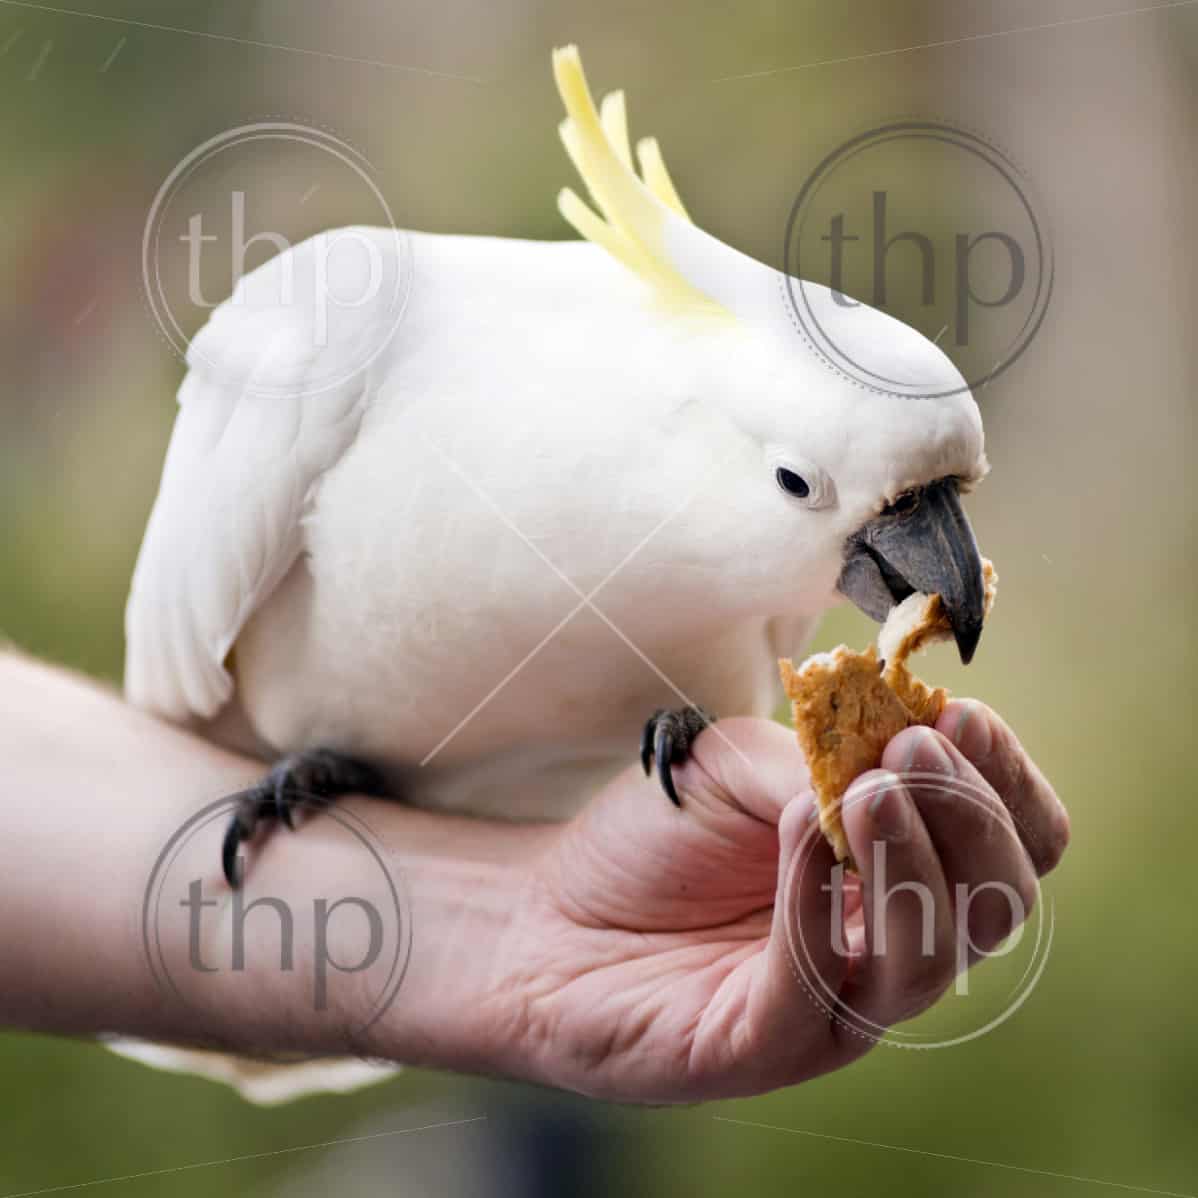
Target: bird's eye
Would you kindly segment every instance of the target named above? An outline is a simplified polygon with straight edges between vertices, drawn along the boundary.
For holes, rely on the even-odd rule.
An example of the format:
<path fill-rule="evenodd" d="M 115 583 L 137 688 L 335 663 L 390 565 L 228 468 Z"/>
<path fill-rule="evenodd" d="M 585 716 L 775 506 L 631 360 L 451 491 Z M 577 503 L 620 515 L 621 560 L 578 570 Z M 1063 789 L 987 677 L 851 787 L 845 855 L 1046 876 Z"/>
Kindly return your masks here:
<path fill-rule="evenodd" d="M 788 468 L 779 466 L 776 470 L 775 475 L 776 481 L 783 491 L 798 498 L 806 498 L 810 495 L 811 489 L 807 481 L 799 474 Z"/>
<path fill-rule="evenodd" d="M 918 506 L 920 498 L 918 490 L 910 490 L 901 494 L 891 503 L 884 508 L 884 514 L 901 516 L 912 513 Z"/>
<path fill-rule="evenodd" d="M 773 476 L 778 488 L 803 508 L 811 511 L 827 509 L 836 506 L 836 490 L 832 480 L 825 470 L 808 458 L 796 453 L 793 447 L 766 445 L 766 463 Z"/>

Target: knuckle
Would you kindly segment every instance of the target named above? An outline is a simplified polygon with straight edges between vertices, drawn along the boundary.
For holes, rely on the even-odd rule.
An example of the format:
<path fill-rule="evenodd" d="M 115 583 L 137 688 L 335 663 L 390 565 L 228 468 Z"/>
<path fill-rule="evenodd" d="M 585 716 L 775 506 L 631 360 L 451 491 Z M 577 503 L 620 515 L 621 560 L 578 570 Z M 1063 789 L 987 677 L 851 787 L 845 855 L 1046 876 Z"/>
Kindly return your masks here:
<path fill-rule="evenodd" d="M 1054 868 L 1060 861 L 1069 845 L 1071 838 L 1071 823 L 1066 809 L 1058 801 L 1052 823 L 1052 830 L 1048 843 L 1049 850 L 1046 871 Z"/>
<path fill-rule="evenodd" d="M 1014 733 L 1000 718 L 994 717 L 992 724 L 992 747 L 985 763 L 984 771 L 995 790 L 1008 802 L 1020 799 L 1027 782 L 1028 758 L 1023 746 Z"/>
<path fill-rule="evenodd" d="M 989 890 L 975 896 L 969 908 L 968 930 L 970 945 L 983 953 L 988 952 L 1004 942 L 1028 918 L 1037 900 L 1037 889 L 1029 871 L 1025 871 L 1013 884 L 1004 884 L 1001 890 Z"/>
<path fill-rule="evenodd" d="M 1010 905 L 1005 902 L 989 902 L 984 905 L 980 902 L 970 910 L 969 929 L 970 943 L 984 953 L 1001 943 L 1010 933 L 1015 925 L 1015 917 Z"/>
<path fill-rule="evenodd" d="M 930 975 L 913 980 L 904 990 L 901 1009 L 903 1013 L 902 1018 L 911 1018 L 933 1006 L 947 989 L 952 979 L 948 973 L 941 971 L 934 976 Z"/>
<path fill-rule="evenodd" d="M 1070 841 L 1070 825 L 1068 816 L 1060 804 L 1056 802 L 1056 809 L 1046 820 L 1047 832 L 1030 845 L 1034 865 L 1038 874 L 1043 875 L 1055 869 L 1061 860 Z"/>
<path fill-rule="evenodd" d="M 903 996 L 909 1009 L 921 1010 L 931 1005 L 941 996 L 951 983 L 955 974 L 955 958 L 951 936 L 938 938 L 934 952 L 929 955 L 921 955 L 913 959 L 908 969 L 903 988 Z"/>
<path fill-rule="evenodd" d="M 1029 763 L 1025 752 L 1009 733 L 1003 739 L 1001 760 L 1002 764 L 1002 790 L 1013 802 L 1022 802 L 1026 797 L 1029 785 Z"/>

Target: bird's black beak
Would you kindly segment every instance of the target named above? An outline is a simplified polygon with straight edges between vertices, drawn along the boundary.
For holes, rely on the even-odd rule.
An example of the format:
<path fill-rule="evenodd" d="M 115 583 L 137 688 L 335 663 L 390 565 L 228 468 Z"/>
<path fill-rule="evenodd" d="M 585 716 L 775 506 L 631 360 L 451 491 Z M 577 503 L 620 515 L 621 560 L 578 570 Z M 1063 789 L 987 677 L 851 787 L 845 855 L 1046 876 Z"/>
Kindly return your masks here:
<path fill-rule="evenodd" d="M 982 562 L 974 535 L 961 504 L 955 479 L 942 479 L 903 497 L 862 528 L 850 541 L 837 589 L 874 620 L 884 621 L 892 606 L 916 591 L 939 594 L 953 629 L 962 662 L 969 664 L 981 635 L 984 616 L 984 588 Z"/>

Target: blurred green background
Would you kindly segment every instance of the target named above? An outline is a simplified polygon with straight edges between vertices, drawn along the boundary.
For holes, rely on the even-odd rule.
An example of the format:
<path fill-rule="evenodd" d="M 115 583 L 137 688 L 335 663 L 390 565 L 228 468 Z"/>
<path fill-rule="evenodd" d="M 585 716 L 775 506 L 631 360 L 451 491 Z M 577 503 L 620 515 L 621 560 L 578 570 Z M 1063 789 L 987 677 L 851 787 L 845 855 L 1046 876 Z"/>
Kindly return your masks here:
<path fill-rule="evenodd" d="M 981 544 L 1004 576 L 998 613 L 967 676 L 941 656 L 938 679 L 991 701 L 1023 736 L 1072 809 L 1074 846 L 1050 885 L 1057 931 L 1045 974 L 1025 1007 L 992 1034 L 945 1052 L 881 1049 L 837 1075 L 756 1100 L 651 1112 L 596 1104 L 499 1083 L 408 1070 L 383 1088 L 262 1111 L 203 1081 L 154 1073 L 85 1044 L 24 1035 L 0 1035 L 0 1196 L 123 1177 L 109 1192 L 288 1194 L 688 1193 L 1099 1194 L 1103 1182 L 1155 1191 L 1198 1192 L 1198 887 L 1194 736 L 1195 262 L 1198 5 L 1111 18 L 1095 3 L 758 0 L 731 6 L 382 0 L 126 3 L 71 14 L 0 2 L 0 278 L 0 632 L 31 652 L 118 682 L 123 597 L 161 463 L 182 370 L 151 318 L 141 287 L 141 235 L 155 192 L 177 162 L 205 139 L 254 120 L 285 119 L 329 128 L 367 155 L 400 225 L 419 229 L 563 238 L 553 195 L 572 175 L 556 140 L 550 47 L 578 40 L 595 88 L 625 87 L 635 134 L 655 133 L 697 223 L 758 257 L 780 265 L 786 216 L 802 179 L 824 154 L 865 127 L 905 115 L 937 116 L 989 133 L 1028 171 L 1053 231 L 1057 284 L 1046 322 L 1028 352 L 981 396 L 993 476 L 969 501 Z M 328 187 L 288 231 L 374 219 L 356 192 Z M 853 613 L 836 612 L 818 641 L 864 643 L 870 631 Z M 487 1121 L 400 1136 L 388 1132 L 483 1114 Z M 218 1160 L 231 1162 L 139 1179 L 135 1175 Z"/>

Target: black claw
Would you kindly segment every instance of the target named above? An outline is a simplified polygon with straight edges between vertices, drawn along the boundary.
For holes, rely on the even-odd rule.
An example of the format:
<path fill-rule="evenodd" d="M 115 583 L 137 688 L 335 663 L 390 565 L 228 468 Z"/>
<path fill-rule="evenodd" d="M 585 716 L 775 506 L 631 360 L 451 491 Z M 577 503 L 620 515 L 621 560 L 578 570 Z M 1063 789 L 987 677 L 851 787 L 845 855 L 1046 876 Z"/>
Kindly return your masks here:
<path fill-rule="evenodd" d="M 222 846 L 222 867 L 224 876 L 231 888 L 235 889 L 239 888 L 241 879 L 238 867 L 238 850 L 242 842 L 242 833 L 238 818 L 235 814 L 230 821 L 226 830 Z"/>
<path fill-rule="evenodd" d="M 650 775 L 652 767 L 654 737 L 659 718 L 666 714 L 666 709 L 657 709 L 645 724 L 642 731 L 640 746 L 640 758 L 645 777 Z"/>
<path fill-rule="evenodd" d="M 672 729 L 666 721 L 658 722 L 655 740 L 655 758 L 660 783 L 666 794 L 678 808 L 681 804 L 673 780 L 671 767 L 675 756 L 676 744 Z"/>
<path fill-rule="evenodd" d="M 371 767 L 329 750 L 313 750 L 292 755 L 280 760 L 261 783 L 238 796 L 222 845 L 221 858 L 223 873 L 230 886 L 236 889 L 241 883 L 238 853 L 240 846 L 251 839 L 260 820 L 273 817 L 293 831 L 296 825 L 294 810 L 298 804 L 324 806 L 346 793 L 385 794 L 382 776 Z"/>
<path fill-rule="evenodd" d="M 690 706 L 679 711 L 657 709 L 647 722 L 642 731 L 640 746 L 640 758 L 646 777 L 650 774 L 655 762 L 660 783 L 664 792 L 677 807 L 682 807 L 672 775 L 672 765 L 686 760 L 694 739 L 716 719 L 698 707 Z"/>
<path fill-rule="evenodd" d="M 287 778 L 280 773 L 273 780 L 273 807 L 276 817 L 290 830 L 294 831 L 296 827 L 293 812 L 294 803 L 290 791 Z"/>

